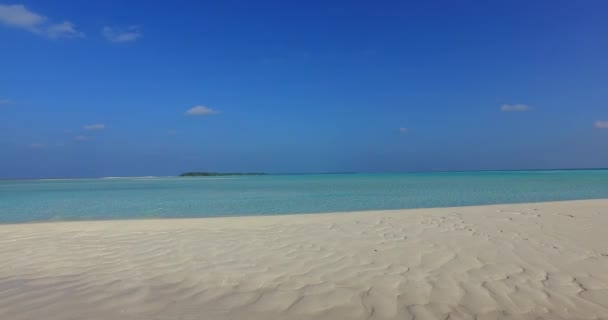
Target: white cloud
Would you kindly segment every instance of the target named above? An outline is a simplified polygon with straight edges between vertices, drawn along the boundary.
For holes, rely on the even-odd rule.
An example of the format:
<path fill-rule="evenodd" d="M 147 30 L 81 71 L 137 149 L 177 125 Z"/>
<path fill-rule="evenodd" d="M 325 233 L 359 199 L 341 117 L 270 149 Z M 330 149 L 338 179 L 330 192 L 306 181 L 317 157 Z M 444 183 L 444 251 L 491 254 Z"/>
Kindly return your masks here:
<path fill-rule="evenodd" d="M 33 143 L 28 146 L 32 149 L 40 149 L 44 146 L 41 144 L 37 143 Z"/>
<path fill-rule="evenodd" d="M 504 112 L 523 112 L 531 110 L 529 109 L 531 108 L 527 105 L 523 104 L 503 104 L 501 107 L 501 111 Z"/>
<path fill-rule="evenodd" d="M 103 130 L 106 128 L 105 124 L 92 124 L 90 125 L 86 125 L 82 128 L 85 130 L 90 131 L 94 131 Z"/>
<path fill-rule="evenodd" d="M 47 28 L 46 32 L 49 38 L 73 38 L 84 37 L 83 33 L 76 30 L 73 23 L 68 21 L 64 21 L 64 22 L 56 24 L 51 25 Z"/>
<path fill-rule="evenodd" d="M 608 121 L 596 121 L 595 123 L 595 127 L 599 129 L 608 129 Z"/>
<path fill-rule="evenodd" d="M 188 110 L 187 110 L 185 114 L 189 116 L 202 116 L 213 115 L 218 113 L 216 110 L 209 108 L 205 106 L 196 106 L 192 108 Z"/>
<path fill-rule="evenodd" d="M 400 127 L 402 128 L 399 128 L 399 132 L 402 134 L 405 134 L 409 132 L 409 129 L 404 127 Z"/>
<path fill-rule="evenodd" d="M 74 138 L 74 141 L 81 142 L 88 141 L 89 139 L 89 137 L 84 135 L 79 135 Z"/>
<path fill-rule="evenodd" d="M 20 28 L 33 32 L 37 32 L 38 26 L 46 22 L 47 19 L 45 17 L 30 11 L 22 5 L 0 5 L 0 22 L 8 26 Z"/>
<path fill-rule="evenodd" d="M 35 34 L 44 36 L 55 39 L 58 38 L 75 38 L 84 37 L 84 33 L 77 31 L 74 26 L 70 21 L 66 21 L 59 23 L 50 23 L 46 17 L 44 16 L 29 10 L 25 6 L 20 4 L 10 5 L 4 5 L 0 4 L 0 23 L 10 27 L 21 29 L 28 31 Z"/>
<path fill-rule="evenodd" d="M 0 106 L 5 105 L 7 105 L 11 103 L 11 100 L 7 99 L 0 99 Z"/>
<path fill-rule="evenodd" d="M 109 41 L 119 43 L 130 42 L 136 40 L 142 36 L 142 32 L 138 26 L 131 26 L 125 29 L 115 28 L 109 27 L 107 26 L 102 29 L 102 35 Z"/>

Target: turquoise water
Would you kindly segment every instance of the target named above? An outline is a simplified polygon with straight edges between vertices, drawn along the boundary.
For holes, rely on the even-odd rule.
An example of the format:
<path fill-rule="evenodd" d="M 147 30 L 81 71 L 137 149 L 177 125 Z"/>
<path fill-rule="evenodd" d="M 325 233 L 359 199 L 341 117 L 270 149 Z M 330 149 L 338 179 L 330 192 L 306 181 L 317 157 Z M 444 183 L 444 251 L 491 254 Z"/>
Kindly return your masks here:
<path fill-rule="evenodd" d="M 107 179 L 40 180 L 0 181 L 0 223 L 60 220 L 199 217 L 285 214 L 451 206 L 603 198 L 608 198 L 608 170 L 565 170 L 558 171 L 464 172 L 437 173 L 285 175 L 196 178 L 129 178 Z"/>

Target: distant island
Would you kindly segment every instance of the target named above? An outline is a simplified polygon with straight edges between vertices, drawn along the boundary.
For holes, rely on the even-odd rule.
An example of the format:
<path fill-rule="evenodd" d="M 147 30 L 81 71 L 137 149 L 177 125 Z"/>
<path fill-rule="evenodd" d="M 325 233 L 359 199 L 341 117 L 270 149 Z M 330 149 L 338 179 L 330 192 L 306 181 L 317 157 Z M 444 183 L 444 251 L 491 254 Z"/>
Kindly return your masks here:
<path fill-rule="evenodd" d="M 257 175 L 266 175 L 266 173 L 227 173 L 207 172 L 188 172 L 178 175 L 181 177 L 198 177 L 219 176 L 241 176 L 248 175 L 246 176 Z"/>

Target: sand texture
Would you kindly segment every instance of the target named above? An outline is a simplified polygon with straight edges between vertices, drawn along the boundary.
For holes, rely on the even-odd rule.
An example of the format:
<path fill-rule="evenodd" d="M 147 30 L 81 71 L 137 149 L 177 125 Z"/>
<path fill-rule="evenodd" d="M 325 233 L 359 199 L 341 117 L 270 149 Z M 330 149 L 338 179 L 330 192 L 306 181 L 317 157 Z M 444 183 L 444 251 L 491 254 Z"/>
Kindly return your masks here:
<path fill-rule="evenodd" d="M 260 319 L 608 319 L 608 199 L 560 202 L 468 207 L 264 217 L 43 223 L 10 225 L 0 225 L 0 320 L 137 319 Z"/>

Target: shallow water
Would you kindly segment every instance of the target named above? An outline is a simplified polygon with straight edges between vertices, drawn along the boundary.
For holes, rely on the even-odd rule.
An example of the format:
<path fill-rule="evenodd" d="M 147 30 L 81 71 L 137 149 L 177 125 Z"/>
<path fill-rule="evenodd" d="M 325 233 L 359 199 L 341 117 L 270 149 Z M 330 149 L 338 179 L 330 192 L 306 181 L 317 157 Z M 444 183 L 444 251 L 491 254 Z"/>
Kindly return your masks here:
<path fill-rule="evenodd" d="M 60 220 L 201 217 L 286 214 L 454 206 L 584 199 L 608 198 L 608 170 L 555 170 L 547 171 L 444 172 L 440 173 L 361 174 L 285 175 L 184 178 L 175 177 L 163 178 L 133 178 L 0 181 L 0 223 Z"/>

